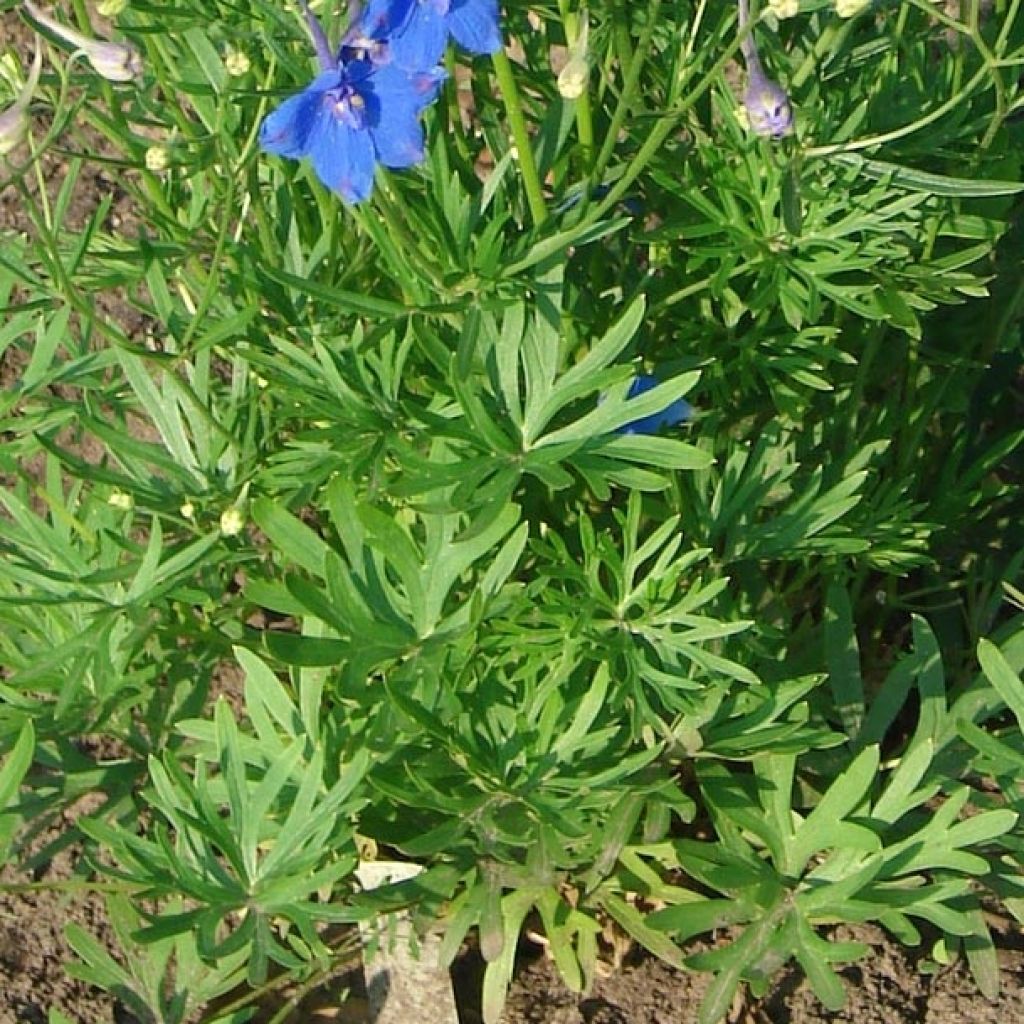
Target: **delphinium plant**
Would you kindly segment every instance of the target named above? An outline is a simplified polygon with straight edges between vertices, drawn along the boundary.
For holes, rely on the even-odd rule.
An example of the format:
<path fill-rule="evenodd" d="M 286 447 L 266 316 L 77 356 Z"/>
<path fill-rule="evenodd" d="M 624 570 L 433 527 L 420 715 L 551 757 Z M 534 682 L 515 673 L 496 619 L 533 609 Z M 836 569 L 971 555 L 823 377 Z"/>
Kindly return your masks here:
<path fill-rule="evenodd" d="M 75 2 L 68 6 L 8 5 L 2 16 L 24 42 L 3 55 L 0 183 L 11 214 L 0 251 L 2 396 L 0 467 L 0 845 L 13 865 L 32 866 L 63 842 L 83 844 L 82 880 L 106 890 L 119 951 L 72 927 L 75 972 L 119 998 L 142 1021 L 247 1020 L 270 988 L 328 977 L 351 951 L 352 924 L 407 907 L 420 928 L 441 930 L 446 963 L 474 929 L 485 961 L 484 1019 L 498 1021 L 523 926 L 541 934 L 566 984 L 582 991 L 592 982 L 609 926 L 670 963 L 714 973 L 700 1020 L 721 1020 L 742 984 L 757 995 L 794 958 L 829 1008 L 844 1000 L 836 965 L 866 954 L 862 943 L 833 941 L 828 926 L 872 921 L 945 963 L 962 952 L 986 995 L 999 979 L 983 907 L 1021 916 L 1018 768 L 1022 753 L 1021 538 L 1021 90 L 1024 26 L 1019 4 L 774 0 L 758 7 L 703 2 L 371 0 L 365 4 Z M 416 879 L 362 893 L 354 869 L 374 855 L 421 864 Z M 86 794 L 98 795 L 70 833 L 39 850 L 38 835 Z M 105 169 L 109 192 L 85 192 L 95 168 Z"/>

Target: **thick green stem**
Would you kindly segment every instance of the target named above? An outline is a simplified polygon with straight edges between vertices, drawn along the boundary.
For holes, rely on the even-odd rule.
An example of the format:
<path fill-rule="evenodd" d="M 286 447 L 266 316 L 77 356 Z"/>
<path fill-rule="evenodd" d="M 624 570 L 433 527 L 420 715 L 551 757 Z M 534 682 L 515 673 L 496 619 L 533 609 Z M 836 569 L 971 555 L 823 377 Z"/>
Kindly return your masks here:
<path fill-rule="evenodd" d="M 523 182 L 532 219 L 536 226 L 543 224 L 548 216 L 541 183 L 536 164 L 519 93 L 510 61 L 503 50 L 492 55 L 492 60 L 505 108 L 513 141 L 516 147 Z"/>

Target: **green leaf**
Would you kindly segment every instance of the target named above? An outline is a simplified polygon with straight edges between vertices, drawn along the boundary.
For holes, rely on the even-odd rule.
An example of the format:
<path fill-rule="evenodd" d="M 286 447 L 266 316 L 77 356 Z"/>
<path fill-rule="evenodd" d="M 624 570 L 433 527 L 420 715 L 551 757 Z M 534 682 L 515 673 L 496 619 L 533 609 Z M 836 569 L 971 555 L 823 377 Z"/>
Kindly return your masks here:
<path fill-rule="evenodd" d="M 939 788 L 937 783 L 923 791 L 918 791 L 917 787 L 931 764 L 934 753 L 934 742 L 929 738 L 917 744 L 905 753 L 889 778 L 885 789 L 872 810 L 872 817 L 876 820 L 892 824 L 909 811 L 925 802 Z"/>
<path fill-rule="evenodd" d="M 10 753 L 5 759 L 0 770 L 0 864 L 6 859 L 12 838 L 18 826 L 18 819 L 12 814 L 3 813 L 17 797 L 23 780 L 32 763 L 35 747 L 35 735 L 32 720 L 26 720 Z"/>
<path fill-rule="evenodd" d="M 863 725 L 865 708 L 864 689 L 860 671 L 860 656 L 849 598 L 845 587 L 834 580 L 829 586 L 826 598 L 824 621 L 825 652 L 833 698 L 844 730 L 851 740 L 859 733 Z"/>
<path fill-rule="evenodd" d="M 963 937 L 963 946 L 973 978 L 982 994 L 991 1001 L 997 1000 L 1000 994 L 1000 972 L 997 954 L 983 911 L 978 907 L 966 912 L 972 926 L 971 933 Z"/>
<path fill-rule="evenodd" d="M 845 989 L 839 977 L 829 964 L 822 948 L 826 944 L 814 935 L 813 930 L 799 914 L 795 913 L 792 918 L 796 941 L 794 951 L 810 982 L 816 996 L 829 1011 L 839 1011 L 846 1002 Z"/>
<path fill-rule="evenodd" d="M 324 540 L 311 529 L 269 498 L 257 498 L 252 505 L 252 512 L 255 522 L 287 559 L 321 579 L 325 576 L 326 555 L 331 550 Z"/>
<path fill-rule="evenodd" d="M 645 949 L 672 966 L 682 970 L 684 966 L 684 955 L 681 949 L 668 939 L 664 933 L 651 926 L 640 912 L 632 905 L 614 893 L 602 889 L 595 892 L 595 898 L 622 928 Z"/>
<path fill-rule="evenodd" d="M 499 1024 L 510 984 L 519 934 L 524 920 L 538 893 L 528 889 L 511 892 L 502 899 L 501 908 L 503 927 L 502 951 L 499 957 L 489 963 L 484 974 L 482 994 L 482 1009 L 484 1024 Z"/>
<path fill-rule="evenodd" d="M 25 720 L 12 749 L 0 769 L 0 811 L 6 809 L 17 797 L 21 784 L 32 762 L 35 748 L 35 734 L 32 720 Z"/>
<path fill-rule="evenodd" d="M 841 846 L 844 837 L 849 838 L 849 834 L 841 830 L 845 818 L 864 802 L 877 775 L 880 758 L 878 746 L 871 746 L 862 751 L 849 766 L 832 784 L 796 832 L 789 851 L 790 870 L 802 870 L 812 855 L 821 850 Z"/>
<path fill-rule="evenodd" d="M 977 652 L 980 665 L 985 676 L 1013 714 L 1019 729 L 1024 732 L 1024 683 L 1011 667 L 1000 651 L 991 641 L 984 639 L 979 642 Z"/>
<path fill-rule="evenodd" d="M 889 162 L 864 158 L 854 153 L 835 153 L 830 158 L 834 162 L 851 167 L 868 177 L 910 190 L 937 196 L 968 198 L 1009 195 L 1024 191 L 1024 183 L 1019 182 L 952 177 L 918 170 Z"/>

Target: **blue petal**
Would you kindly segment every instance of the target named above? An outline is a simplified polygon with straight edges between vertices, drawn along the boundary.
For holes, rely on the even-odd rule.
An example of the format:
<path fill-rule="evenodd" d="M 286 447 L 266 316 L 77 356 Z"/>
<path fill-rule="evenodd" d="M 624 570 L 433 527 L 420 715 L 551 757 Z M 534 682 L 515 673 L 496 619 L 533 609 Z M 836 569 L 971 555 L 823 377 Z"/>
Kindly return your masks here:
<path fill-rule="evenodd" d="M 329 188 L 337 192 L 349 203 L 357 203 L 368 198 L 372 194 L 375 167 L 374 148 L 369 132 L 352 128 L 331 115 L 319 121 L 309 140 L 308 151 L 318 178 Z"/>
<path fill-rule="evenodd" d="M 425 2 L 415 2 L 409 17 L 401 29 L 392 36 L 390 42 L 391 57 L 400 66 L 410 70 L 421 71 L 434 67 L 440 60 L 447 44 L 448 30 L 444 13 L 433 0 Z"/>
<path fill-rule="evenodd" d="M 380 107 L 381 117 L 385 120 L 395 112 L 407 110 L 419 112 L 433 102 L 437 95 L 440 85 L 448 75 L 441 67 L 426 71 L 410 73 L 395 65 L 383 65 L 376 68 L 372 76 L 357 85 L 365 99 L 371 94 L 376 97 Z"/>
<path fill-rule="evenodd" d="M 261 148 L 268 153 L 293 158 L 299 158 L 305 155 L 307 142 L 319 108 L 319 97 L 304 91 L 287 99 L 266 117 L 260 127 L 259 140 Z"/>
<path fill-rule="evenodd" d="M 347 36 L 360 37 L 376 40 L 386 39 L 401 29 L 411 13 L 416 0 L 369 0 Z"/>
<path fill-rule="evenodd" d="M 453 0 L 448 17 L 448 28 L 456 40 L 464 49 L 476 54 L 491 54 L 502 50 L 503 41 L 499 23 L 499 14 L 497 0 Z"/>
<path fill-rule="evenodd" d="M 259 131 L 259 141 L 262 149 L 268 153 L 297 159 L 307 154 L 310 135 L 323 113 L 322 94 L 339 83 L 338 71 L 331 71 L 320 75 L 301 92 L 286 99 L 264 119 Z"/>
<path fill-rule="evenodd" d="M 372 133 L 378 159 L 383 165 L 393 168 L 402 168 L 421 163 L 424 158 L 424 148 L 423 129 L 415 113 L 399 119 L 389 119 Z"/>
<path fill-rule="evenodd" d="M 684 399 L 677 399 L 664 409 L 656 413 L 634 420 L 620 428 L 618 432 L 624 434 L 655 434 L 663 427 L 676 426 L 691 418 L 693 409 Z M 656 377 L 649 375 L 638 375 L 631 384 L 627 393 L 627 398 L 635 398 L 651 390 L 661 382 Z"/>

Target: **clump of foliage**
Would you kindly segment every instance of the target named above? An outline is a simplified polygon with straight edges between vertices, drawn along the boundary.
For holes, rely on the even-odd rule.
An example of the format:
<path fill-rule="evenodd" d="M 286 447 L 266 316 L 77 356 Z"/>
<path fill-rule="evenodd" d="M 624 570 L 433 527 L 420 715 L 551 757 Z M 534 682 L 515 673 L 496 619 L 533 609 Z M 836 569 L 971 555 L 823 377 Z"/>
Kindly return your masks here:
<path fill-rule="evenodd" d="M 84 844 L 83 879 L 103 881 L 123 958 L 73 926 L 74 972 L 115 994 L 141 1021 L 248 1020 L 260 993 L 283 977 L 313 983 L 351 953 L 348 926 L 406 907 L 421 927 L 441 929 L 449 962 L 473 928 L 486 961 L 484 1019 L 498 1021 L 523 924 L 543 933 L 565 982 L 580 991 L 592 981 L 609 922 L 668 963 L 714 973 L 700 1020 L 720 1021 L 742 984 L 758 995 L 793 958 L 829 1008 L 845 998 L 835 965 L 864 956 L 864 945 L 828 938 L 828 925 L 873 921 L 942 963 L 962 954 L 986 995 L 1000 984 L 984 906 L 1024 921 L 1020 771 L 1024 763 L 1022 414 L 1020 238 L 1024 25 L 1018 0 L 965 0 L 957 16 L 930 2 L 774 1 L 742 18 L 729 4 L 552 0 L 493 9 L 479 0 L 425 6 L 497 17 L 504 48 L 452 25 L 440 67 L 410 67 L 382 107 L 400 120 L 364 125 L 386 74 L 371 58 L 422 5 L 371 3 L 355 36 L 342 5 L 323 4 L 317 80 L 302 18 L 278 2 L 104 3 L 111 45 L 78 0 L 65 12 L 25 11 L 45 64 L 12 50 L 0 96 L 10 107 L 0 182 L 18 222 L 0 226 L 0 358 L 6 386 L 0 398 L 0 851 L 28 868 L 71 839 Z M 363 893 L 354 870 L 373 854 L 421 864 L 417 878 Z M 42 851 L 38 836 L 87 793 L 104 797 Z M 99 167 L 108 190 L 83 212 L 78 199 Z M 302 121 L 291 95 L 344 124 Z M 716 933 L 718 945 L 696 954 L 689 940 Z"/>

